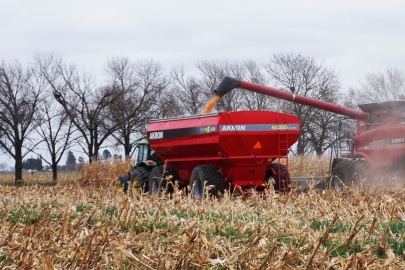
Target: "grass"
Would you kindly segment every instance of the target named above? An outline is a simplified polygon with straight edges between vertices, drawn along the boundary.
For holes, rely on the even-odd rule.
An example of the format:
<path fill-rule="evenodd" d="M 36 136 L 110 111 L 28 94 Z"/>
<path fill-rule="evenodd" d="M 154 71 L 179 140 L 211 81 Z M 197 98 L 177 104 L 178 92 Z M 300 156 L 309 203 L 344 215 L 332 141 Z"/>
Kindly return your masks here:
<path fill-rule="evenodd" d="M 65 269 L 258 269 L 378 269 L 391 265 L 401 270 L 405 268 L 404 254 L 405 246 L 405 189 L 389 187 L 381 190 L 350 188 L 341 192 L 310 190 L 305 193 L 294 190 L 286 195 L 276 193 L 272 190 L 266 190 L 266 196 L 253 195 L 247 198 L 233 197 L 227 193 L 218 199 L 196 200 L 178 190 L 171 196 L 152 196 L 145 194 L 135 197 L 127 196 L 116 192 L 112 182 L 120 174 L 118 168 L 95 165 L 74 176 L 74 185 L 61 181 L 53 186 L 43 186 L 35 184 L 19 187 L 0 185 L 1 202 L 0 207 L 0 268 Z M 316 165 L 313 159 L 308 163 L 312 172 L 326 165 Z"/>

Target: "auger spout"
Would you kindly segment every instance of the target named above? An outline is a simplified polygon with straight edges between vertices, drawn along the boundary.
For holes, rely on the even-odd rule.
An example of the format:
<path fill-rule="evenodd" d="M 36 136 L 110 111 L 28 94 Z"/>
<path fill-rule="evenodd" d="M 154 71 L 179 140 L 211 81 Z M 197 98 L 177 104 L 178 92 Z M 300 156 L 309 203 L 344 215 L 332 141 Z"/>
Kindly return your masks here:
<path fill-rule="evenodd" d="M 346 116 L 355 119 L 367 121 L 369 114 L 364 112 L 344 107 L 339 105 L 326 102 L 303 96 L 280 90 L 275 88 L 264 86 L 230 77 L 226 76 L 222 80 L 214 91 L 218 95 L 222 97 L 224 95 L 236 88 L 240 88 L 246 90 L 270 96 L 281 99 L 300 104 L 305 105 L 327 111 Z"/>

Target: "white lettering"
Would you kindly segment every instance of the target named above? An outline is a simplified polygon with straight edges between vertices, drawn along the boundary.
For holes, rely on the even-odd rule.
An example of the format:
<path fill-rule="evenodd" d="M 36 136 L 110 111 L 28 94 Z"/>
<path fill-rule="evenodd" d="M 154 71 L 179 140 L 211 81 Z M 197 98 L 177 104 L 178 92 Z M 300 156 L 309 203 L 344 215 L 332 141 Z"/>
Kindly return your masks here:
<path fill-rule="evenodd" d="M 404 143 L 405 142 L 405 138 L 394 138 L 396 139 L 392 139 L 391 142 L 391 143 L 395 144 L 393 143 Z"/>
<path fill-rule="evenodd" d="M 246 129 L 246 125 L 224 125 L 221 130 L 222 131 L 245 131 Z"/>
<path fill-rule="evenodd" d="M 149 136 L 149 139 L 152 140 L 159 139 L 163 139 L 163 131 L 160 131 L 156 132 L 151 132 Z"/>

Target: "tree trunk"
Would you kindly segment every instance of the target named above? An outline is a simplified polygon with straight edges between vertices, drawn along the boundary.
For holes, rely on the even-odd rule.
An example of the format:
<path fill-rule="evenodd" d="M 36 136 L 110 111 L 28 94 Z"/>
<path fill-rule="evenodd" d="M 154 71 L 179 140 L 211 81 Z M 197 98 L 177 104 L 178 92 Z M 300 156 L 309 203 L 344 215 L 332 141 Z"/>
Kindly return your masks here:
<path fill-rule="evenodd" d="M 302 134 L 300 134 L 298 139 L 297 148 L 297 154 L 299 155 L 303 155 L 305 154 L 305 150 L 304 139 Z"/>
<path fill-rule="evenodd" d="M 52 165 L 52 177 L 53 181 L 57 181 L 57 165 L 58 164 L 54 163 Z"/>
<path fill-rule="evenodd" d="M 21 147 L 16 146 L 15 161 L 15 184 L 17 185 L 19 180 L 23 180 L 22 175 L 22 168 L 23 170 L 22 161 L 22 154 Z"/>
<path fill-rule="evenodd" d="M 125 156 L 126 158 L 130 156 L 131 149 L 130 140 L 129 133 L 128 135 L 124 135 L 124 142 Z"/>

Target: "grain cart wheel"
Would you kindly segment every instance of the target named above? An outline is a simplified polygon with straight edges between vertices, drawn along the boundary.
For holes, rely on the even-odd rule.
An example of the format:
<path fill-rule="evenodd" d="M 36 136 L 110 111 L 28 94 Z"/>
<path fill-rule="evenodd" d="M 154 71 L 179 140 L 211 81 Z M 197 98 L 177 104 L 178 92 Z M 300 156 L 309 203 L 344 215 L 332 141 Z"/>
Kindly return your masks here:
<path fill-rule="evenodd" d="M 131 177 L 132 186 L 135 194 L 140 194 L 141 190 L 146 193 L 148 190 L 149 175 L 150 173 L 149 169 L 145 167 L 138 167 L 134 169 L 132 174 Z"/>
<path fill-rule="evenodd" d="M 153 168 L 149 176 L 149 192 L 151 195 L 155 195 L 160 194 L 162 190 L 166 190 L 168 194 L 173 192 L 173 183 L 175 180 L 179 180 L 178 174 L 176 170 L 174 168 L 166 166 L 166 169 L 162 166 L 158 166 L 154 168 Z M 167 179 L 170 178 L 170 180 Z"/>
<path fill-rule="evenodd" d="M 167 189 L 169 193 L 173 193 L 174 189 L 174 186 L 173 186 L 176 180 L 180 180 L 180 179 L 176 170 L 172 167 L 166 166 L 166 170 L 165 175 L 166 178 L 169 177 L 171 181 L 167 182 Z"/>
<path fill-rule="evenodd" d="M 224 189 L 223 176 L 215 166 L 209 165 L 201 165 L 194 168 L 191 175 L 190 184 L 192 192 L 192 195 L 196 198 L 200 199 L 204 197 L 205 192 L 204 191 L 204 187 L 210 187 L 208 194 L 211 196 L 217 196 L 219 193 L 224 194 Z"/>
<path fill-rule="evenodd" d="M 268 183 L 271 176 L 274 180 L 274 190 L 278 191 L 287 189 L 288 192 L 289 190 L 289 186 L 291 182 L 286 166 L 277 164 L 278 163 L 272 163 L 268 166 L 265 177 L 265 181 Z M 279 184 L 281 182 L 282 186 L 280 188 Z M 285 181 L 287 178 L 288 177 L 288 181 Z"/>

